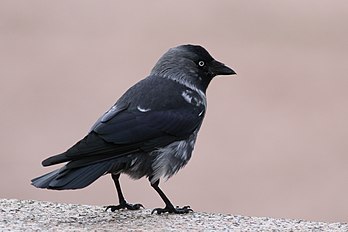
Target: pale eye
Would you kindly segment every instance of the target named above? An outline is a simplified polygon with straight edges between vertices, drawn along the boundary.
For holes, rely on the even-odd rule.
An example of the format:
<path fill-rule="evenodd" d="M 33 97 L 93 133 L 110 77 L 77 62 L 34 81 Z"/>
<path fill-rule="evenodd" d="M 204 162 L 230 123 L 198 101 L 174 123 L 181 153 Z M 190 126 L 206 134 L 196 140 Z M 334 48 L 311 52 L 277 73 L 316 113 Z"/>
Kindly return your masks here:
<path fill-rule="evenodd" d="M 201 68 L 202 67 L 205 65 L 204 61 L 199 61 L 198 64 Z"/>

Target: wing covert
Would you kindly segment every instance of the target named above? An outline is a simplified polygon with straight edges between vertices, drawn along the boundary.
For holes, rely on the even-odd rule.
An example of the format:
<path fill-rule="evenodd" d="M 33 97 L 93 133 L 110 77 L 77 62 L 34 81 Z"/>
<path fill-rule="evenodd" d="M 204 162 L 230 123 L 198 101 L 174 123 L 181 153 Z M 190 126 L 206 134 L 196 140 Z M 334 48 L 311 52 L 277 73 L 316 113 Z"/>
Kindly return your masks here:
<path fill-rule="evenodd" d="M 119 113 L 112 118 L 106 121 L 100 121 L 98 125 L 94 126 L 93 130 L 106 141 L 116 144 L 124 144 L 144 142 L 151 139 L 155 139 L 159 137 L 168 135 L 180 138 L 184 138 L 188 136 L 201 124 L 203 117 L 199 110 L 192 107 L 183 107 L 178 109 L 142 112 L 135 110 L 125 110 Z"/>

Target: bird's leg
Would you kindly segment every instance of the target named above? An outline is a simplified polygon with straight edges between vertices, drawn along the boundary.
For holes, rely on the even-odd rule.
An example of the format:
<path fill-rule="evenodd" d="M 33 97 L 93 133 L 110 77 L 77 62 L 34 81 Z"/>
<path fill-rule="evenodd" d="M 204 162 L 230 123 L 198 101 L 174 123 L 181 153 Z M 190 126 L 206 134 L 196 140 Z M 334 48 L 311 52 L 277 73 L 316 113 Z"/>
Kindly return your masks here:
<path fill-rule="evenodd" d="M 139 210 L 141 207 L 144 208 L 142 204 L 131 204 L 127 203 L 123 195 L 119 181 L 120 174 L 111 174 L 112 176 L 113 181 L 114 181 L 118 196 L 119 200 L 119 205 L 111 205 L 106 207 L 106 212 L 109 208 L 113 213 L 116 210 L 124 209 L 133 210 Z"/>
<path fill-rule="evenodd" d="M 152 214 L 156 212 L 157 214 L 168 213 L 183 214 L 191 212 L 193 212 L 193 210 L 189 207 L 191 206 L 185 206 L 181 208 L 177 206 L 178 207 L 174 207 L 172 203 L 170 201 L 166 196 L 163 191 L 159 188 L 159 180 L 155 181 L 157 182 L 151 183 L 151 185 L 161 197 L 165 204 L 165 208 L 155 208 L 152 212 Z"/>

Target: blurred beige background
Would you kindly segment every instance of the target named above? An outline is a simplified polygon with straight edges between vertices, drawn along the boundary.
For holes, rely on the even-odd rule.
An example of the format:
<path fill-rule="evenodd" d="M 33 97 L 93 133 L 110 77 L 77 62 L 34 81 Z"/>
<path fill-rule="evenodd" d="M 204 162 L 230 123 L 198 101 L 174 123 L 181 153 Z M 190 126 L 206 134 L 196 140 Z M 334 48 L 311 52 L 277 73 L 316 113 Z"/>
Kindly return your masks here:
<path fill-rule="evenodd" d="M 74 191 L 52 191 L 36 189 L 30 185 L 30 179 L 54 169 L 41 167 L 40 162 L 48 156 L 64 151 L 84 136 L 97 118 L 112 105 L 125 90 L 148 74 L 159 57 L 171 47 L 181 44 L 191 43 L 204 45 L 214 57 L 235 69 L 238 76 L 215 78 L 208 90 L 208 111 L 192 158 L 188 165 L 174 177 L 160 186 L 176 205 L 190 205 L 194 210 L 258 216 L 265 216 L 348 222 L 348 75 L 348 1 L 315 0 L 301 1 L 279 1 L 275 0 L 257 1 L 89 1 L 11 1 L 0 2 L 0 79 L 1 129 L 0 198 L 35 199 L 74 203 L 105 205 L 117 203 L 117 197 L 110 176 L 105 176 L 86 189 Z M 142 202 L 147 208 L 160 207 L 163 203 L 145 178 L 135 182 L 124 175 L 121 179 L 125 196 L 131 202 Z"/>

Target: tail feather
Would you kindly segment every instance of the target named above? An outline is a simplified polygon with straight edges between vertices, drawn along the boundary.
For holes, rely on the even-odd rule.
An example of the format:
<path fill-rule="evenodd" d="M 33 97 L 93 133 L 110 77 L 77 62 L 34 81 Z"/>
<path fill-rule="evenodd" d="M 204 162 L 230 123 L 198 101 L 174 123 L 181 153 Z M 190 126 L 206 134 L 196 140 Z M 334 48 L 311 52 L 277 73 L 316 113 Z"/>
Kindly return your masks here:
<path fill-rule="evenodd" d="M 46 159 L 42 161 L 42 165 L 45 166 L 49 166 L 61 163 L 66 162 L 70 160 L 71 159 L 67 157 L 65 151 L 64 153 L 53 156 Z"/>
<path fill-rule="evenodd" d="M 65 166 L 59 169 L 53 171 L 42 176 L 35 178 L 31 181 L 33 186 L 40 188 L 53 189 L 57 190 L 74 189 L 78 189 L 83 188 L 89 185 L 101 176 L 108 172 L 110 170 L 111 164 L 108 162 L 95 163 L 95 164 L 82 167 L 78 168 L 70 169 Z"/>
<path fill-rule="evenodd" d="M 33 179 L 31 180 L 31 184 L 38 188 L 49 188 L 49 186 L 50 182 L 56 178 L 59 174 L 60 169 L 58 169 L 51 172 L 41 176 Z"/>
<path fill-rule="evenodd" d="M 142 143 L 127 144 L 118 144 L 110 143 L 105 141 L 99 136 L 95 133 L 91 132 L 81 140 L 74 145 L 65 152 L 57 155 L 52 156 L 42 161 L 42 166 L 49 166 L 57 164 L 66 162 L 70 162 L 67 168 L 73 168 L 85 166 L 101 161 L 108 160 L 119 157 L 123 157 L 129 154 L 139 151 Z"/>

